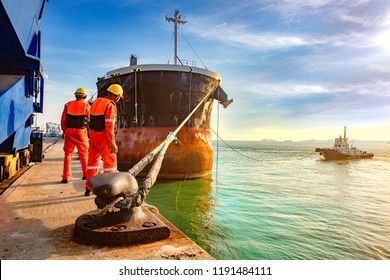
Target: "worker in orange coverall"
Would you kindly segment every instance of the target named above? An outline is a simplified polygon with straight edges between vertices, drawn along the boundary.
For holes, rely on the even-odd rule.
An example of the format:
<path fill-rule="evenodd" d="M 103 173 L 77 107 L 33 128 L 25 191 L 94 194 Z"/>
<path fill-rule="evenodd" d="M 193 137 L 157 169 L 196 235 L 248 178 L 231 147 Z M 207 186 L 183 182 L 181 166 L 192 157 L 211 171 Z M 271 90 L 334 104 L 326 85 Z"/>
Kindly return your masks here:
<path fill-rule="evenodd" d="M 90 118 L 90 105 L 84 101 L 87 96 L 86 90 L 83 88 L 78 88 L 75 93 L 76 100 L 66 103 L 63 110 L 61 120 L 61 127 L 63 132 L 64 144 L 63 151 L 64 149 L 64 161 L 62 179 L 61 183 L 68 183 L 68 180 L 71 175 L 71 164 L 72 156 L 75 146 L 77 148 L 82 170 L 83 181 L 86 179 L 86 172 L 88 152 L 88 125 Z"/>
<path fill-rule="evenodd" d="M 99 173 L 99 163 L 101 158 L 103 161 L 103 172 L 108 173 L 117 172 L 117 161 L 116 154 L 118 150 L 115 139 L 117 110 L 116 103 L 122 98 L 123 90 L 119 84 L 112 84 L 107 89 L 107 96 L 97 98 L 93 103 L 91 107 L 91 116 L 90 127 L 91 131 L 90 140 L 90 145 L 88 155 L 87 176 L 85 196 L 89 196 L 91 192 L 91 189 L 88 183 L 88 179 Z"/>

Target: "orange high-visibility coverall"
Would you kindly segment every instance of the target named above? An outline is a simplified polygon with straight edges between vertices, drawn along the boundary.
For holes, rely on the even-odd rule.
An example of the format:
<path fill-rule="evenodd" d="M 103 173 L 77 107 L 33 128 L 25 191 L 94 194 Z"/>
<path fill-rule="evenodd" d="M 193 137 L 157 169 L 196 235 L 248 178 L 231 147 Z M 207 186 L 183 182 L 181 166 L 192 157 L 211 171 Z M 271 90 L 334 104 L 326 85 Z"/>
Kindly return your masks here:
<path fill-rule="evenodd" d="M 68 179 L 71 175 L 71 161 L 74 148 L 77 147 L 79 157 L 82 168 L 83 177 L 86 177 L 86 171 L 88 152 L 88 134 L 86 125 L 90 119 L 90 105 L 81 98 L 76 98 L 76 99 L 65 104 L 61 119 L 61 127 L 64 134 L 64 162 L 62 179 Z"/>
<path fill-rule="evenodd" d="M 111 145 L 115 143 L 115 126 L 117 111 L 115 102 L 107 98 L 100 97 L 94 101 L 91 107 L 91 126 L 90 145 L 88 155 L 88 157 L 86 189 L 92 191 L 88 183 L 88 179 L 98 174 L 99 168 L 99 162 L 101 158 L 103 161 L 103 172 L 108 173 L 117 172 L 117 161 L 116 154 L 111 152 Z"/>

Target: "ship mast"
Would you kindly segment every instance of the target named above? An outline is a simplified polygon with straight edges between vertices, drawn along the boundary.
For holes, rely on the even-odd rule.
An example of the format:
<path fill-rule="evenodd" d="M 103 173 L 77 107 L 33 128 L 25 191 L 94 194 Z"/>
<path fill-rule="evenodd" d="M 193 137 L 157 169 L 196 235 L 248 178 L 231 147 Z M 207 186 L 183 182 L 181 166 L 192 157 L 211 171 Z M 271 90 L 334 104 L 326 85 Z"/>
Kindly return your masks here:
<path fill-rule="evenodd" d="M 185 24 L 187 21 L 181 18 L 181 15 L 180 15 L 178 10 L 176 8 L 174 15 L 174 17 L 168 17 L 166 14 L 165 18 L 167 22 L 173 21 L 174 23 L 174 38 L 175 42 L 174 55 L 174 61 L 175 65 L 177 65 L 178 55 L 178 35 L 177 31 L 178 27 L 178 24 Z"/>
<path fill-rule="evenodd" d="M 346 128 L 348 127 L 344 126 L 344 142 L 347 140 L 346 135 Z"/>

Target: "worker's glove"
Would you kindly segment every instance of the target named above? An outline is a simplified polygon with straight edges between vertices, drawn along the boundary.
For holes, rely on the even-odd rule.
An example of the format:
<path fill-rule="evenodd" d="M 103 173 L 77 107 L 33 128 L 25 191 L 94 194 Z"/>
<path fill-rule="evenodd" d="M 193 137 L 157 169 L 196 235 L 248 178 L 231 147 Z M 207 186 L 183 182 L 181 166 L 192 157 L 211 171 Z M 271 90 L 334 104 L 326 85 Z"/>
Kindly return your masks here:
<path fill-rule="evenodd" d="M 110 146 L 110 150 L 112 154 L 113 152 L 115 155 L 118 151 L 118 149 L 116 143 L 112 143 Z"/>

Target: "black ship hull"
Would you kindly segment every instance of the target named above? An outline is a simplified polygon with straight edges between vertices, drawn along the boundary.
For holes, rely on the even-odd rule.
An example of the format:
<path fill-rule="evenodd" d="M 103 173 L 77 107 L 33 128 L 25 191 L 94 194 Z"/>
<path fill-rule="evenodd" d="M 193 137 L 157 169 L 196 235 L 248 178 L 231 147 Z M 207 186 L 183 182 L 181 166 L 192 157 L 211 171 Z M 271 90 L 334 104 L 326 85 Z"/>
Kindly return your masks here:
<path fill-rule="evenodd" d="M 125 171 L 129 169 L 164 140 L 169 132 L 174 131 L 207 94 L 209 97 L 196 111 L 177 135 L 179 140 L 178 144 L 171 144 L 166 153 L 163 164 L 159 174 L 159 178 L 169 179 L 198 178 L 211 174 L 213 157 L 210 130 L 210 122 L 214 98 L 226 107 L 232 102 L 220 86 L 220 76 L 214 72 L 194 67 L 171 65 L 134 65 L 109 72 L 106 77 L 98 80 L 99 96 L 104 95 L 108 86 L 114 83 L 122 85 L 124 92 L 124 98 L 118 103 L 117 142 L 119 150 L 118 157 L 118 169 Z"/>

